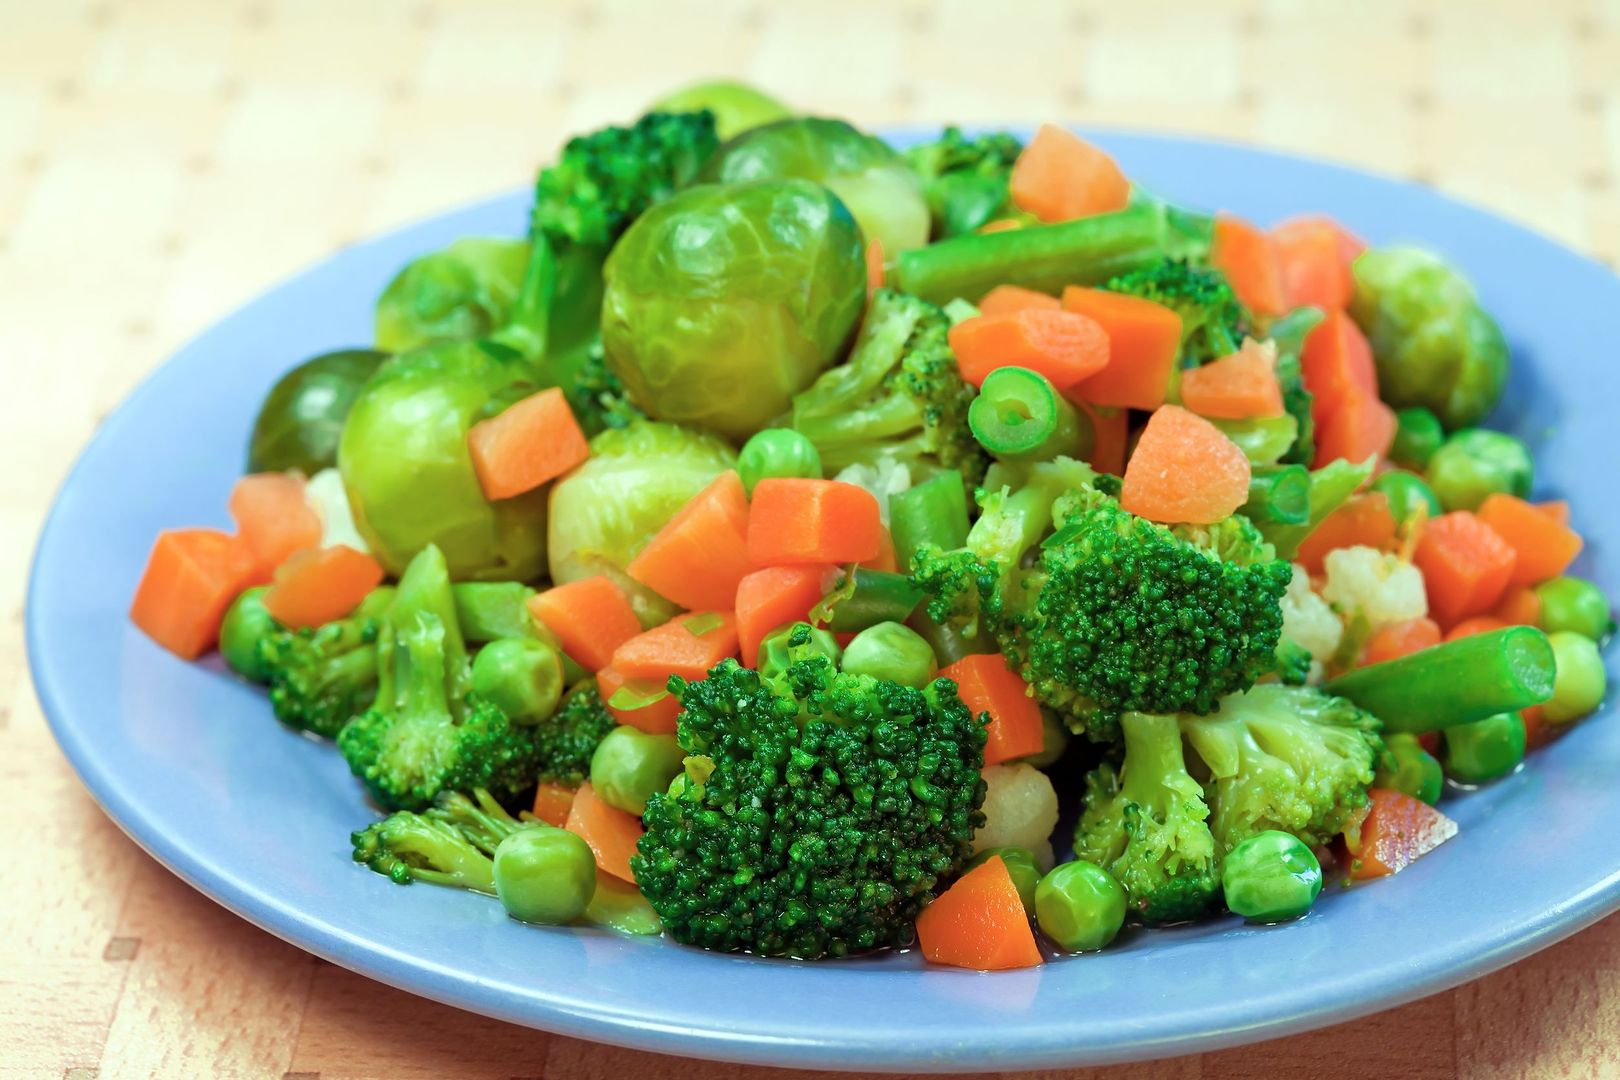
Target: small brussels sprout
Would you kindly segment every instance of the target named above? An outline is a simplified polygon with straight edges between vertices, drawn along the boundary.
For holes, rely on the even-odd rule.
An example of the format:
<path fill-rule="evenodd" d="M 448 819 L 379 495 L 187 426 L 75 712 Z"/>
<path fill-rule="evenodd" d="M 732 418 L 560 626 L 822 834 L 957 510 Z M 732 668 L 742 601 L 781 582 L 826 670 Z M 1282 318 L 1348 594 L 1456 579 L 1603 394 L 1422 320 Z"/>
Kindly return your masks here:
<path fill-rule="evenodd" d="M 851 211 L 866 238 L 879 240 L 887 257 L 927 244 L 931 225 L 930 214 L 921 181 L 900 154 L 883 141 L 837 119 L 804 117 L 787 119 L 756 128 L 721 147 L 700 174 L 700 180 L 725 183 L 787 178 L 817 181 L 833 191 Z"/>
<path fill-rule="evenodd" d="M 1504 433 L 1485 429 L 1468 428 L 1454 433 L 1432 456 L 1425 474 L 1429 487 L 1446 511 L 1475 510 L 1490 494 L 1505 493 L 1523 498 L 1529 495 L 1533 482 L 1534 462 L 1522 441 Z"/>
<path fill-rule="evenodd" d="M 326 353 L 307 361 L 283 375 L 264 399 L 252 429 L 247 460 L 248 473 L 298 470 L 310 476 L 335 465 L 339 441 L 347 414 L 362 388 L 388 357 L 384 352 L 359 349 Z"/>
<path fill-rule="evenodd" d="M 375 316 L 375 339 L 378 349 L 399 353 L 436 341 L 482 338 L 508 321 L 530 258 L 530 243 L 520 239 L 472 237 L 458 240 L 441 250 L 414 258 L 395 276 L 378 299 Z"/>
<path fill-rule="evenodd" d="M 649 111 L 674 113 L 695 112 L 706 109 L 714 115 L 716 133 L 721 140 L 726 140 L 753 128 L 791 116 L 787 107 L 769 95 L 744 83 L 724 79 L 699 82 L 676 91 L 658 101 Z"/>
<path fill-rule="evenodd" d="M 1430 409 L 1449 431 L 1481 422 L 1501 397 L 1509 369 L 1508 347 L 1499 325 L 1478 304 L 1471 284 L 1440 257 L 1417 249 L 1395 247 L 1367 250 L 1354 264 L 1355 294 L 1349 311 L 1368 337 L 1377 362 L 1380 397 L 1396 408 L 1420 406 Z"/>
<path fill-rule="evenodd" d="M 608 364 L 637 406 L 653 418 L 704 426 L 740 442 L 785 412 L 791 398 L 844 353 L 865 303 L 865 274 L 860 232 L 848 210 L 825 187 L 804 180 L 770 180 L 757 183 L 690 187 L 641 215 L 620 240 L 607 260 L 601 332 Z"/>

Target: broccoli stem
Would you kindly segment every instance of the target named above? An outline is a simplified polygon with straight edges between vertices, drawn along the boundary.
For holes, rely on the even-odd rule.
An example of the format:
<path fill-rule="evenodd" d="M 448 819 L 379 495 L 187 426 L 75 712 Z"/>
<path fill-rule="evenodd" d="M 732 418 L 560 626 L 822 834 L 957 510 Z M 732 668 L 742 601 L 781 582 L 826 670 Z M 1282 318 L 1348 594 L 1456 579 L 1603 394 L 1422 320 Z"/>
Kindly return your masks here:
<path fill-rule="evenodd" d="M 890 528 L 900 566 L 909 568 L 915 553 L 926 544 L 948 551 L 961 547 L 965 542 L 969 527 L 968 509 L 963 478 L 957 470 L 946 470 L 911 488 L 890 496 Z"/>
<path fill-rule="evenodd" d="M 1386 731 L 1419 734 L 1479 721 L 1503 712 L 1513 712 L 1548 700 L 1554 691 L 1555 659 L 1546 633 L 1530 627 L 1516 626 L 1451 641 L 1393 660 L 1355 669 L 1329 682 L 1324 689 L 1349 700 L 1382 720 Z"/>
<path fill-rule="evenodd" d="M 941 305 L 959 297 L 976 302 L 996 285 L 1013 284 L 1055 295 L 1068 285 L 1095 285 L 1168 258 L 1199 257 L 1208 251 L 1213 229 L 1211 218 L 1154 201 L 1141 201 L 1116 212 L 1055 224 L 960 236 L 899 254 L 891 277 L 895 288 Z"/>
<path fill-rule="evenodd" d="M 1089 457 L 1096 436 L 1089 419 L 1082 416 L 1042 374 L 1022 367 L 1003 367 L 989 373 L 969 408 L 967 421 L 974 436 L 984 449 L 1000 460 L 1031 461 L 1048 460 L 1061 454 L 1081 459 Z"/>
<path fill-rule="evenodd" d="M 853 574 L 842 579 L 817 607 L 824 615 L 823 627 L 835 633 L 858 632 L 884 622 L 904 623 L 922 601 L 923 594 L 906 575 L 857 567 Z"/>
<path fill-rule="evenodd" d="M 1254 468 L 1251 476 L 1248 501 L 1242 510 L 1251 520 L 1293 525 L 1302 525 L 1309 521 L 1311 484 L 1308 470 L 1302 465 L 1295 464 L 1281 466 Z"/>

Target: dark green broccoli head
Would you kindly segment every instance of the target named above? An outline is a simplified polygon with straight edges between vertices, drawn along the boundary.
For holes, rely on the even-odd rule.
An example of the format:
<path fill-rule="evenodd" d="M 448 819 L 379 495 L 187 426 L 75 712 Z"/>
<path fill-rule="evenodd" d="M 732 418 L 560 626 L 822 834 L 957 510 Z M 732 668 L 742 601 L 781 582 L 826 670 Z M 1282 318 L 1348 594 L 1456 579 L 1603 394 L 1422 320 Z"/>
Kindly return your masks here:
<path fill-rule="evenodd" d="M 1282 638 L 1279 642 L 1276 658 L 1276 669 L 1279 682 L 1289 686 L 1303 686 L 1309 678 L 1314 658 L 1309 650 L 1295 642 Z"/>
<path fill-rule="evenodd" d="M 699 683 L 670 680 L 683 705 L 677 731 L 681 746 L 713 768 L 675 796 L 653 795 L 643 818 L 647 829 L 631 862 L 638 884 L 676 940 L 710 949 L 809 958 L 844 955 L 911 941 L 912 920 L 953 877 L 969 854 L 972 834 L 982 822 L 984 726 L 960 701 L 950 680 L 937 680 L 922 690 L 835 671 L 824 655 L 796 660 L 780 678 L 769 681 L 727 659 Z"/>
<path fill-rule="evenodd" d="M 617 723 L 606 709 L 594 681 L 585 681 L 569 693 L 553 716 L 531 727 L 538 768 L 538 780 L 576 787 L 588 778 L 590 762 L 599 742 Z"/>
<path fill-rule="evenodd" d="M 1075 855 L 1106 868 L 1124 887 L 1131 909 L 1147 924 L 1163 924 L 1195 919 L 1209 909 L 1219 885 L 1219 863 L 1201 787 L 1187 771 L 1177 717 L 1127 713 L 1120 720 L 1125 749 L 1120 769 L 1104 763 L 1088 776 L 1085 808 L 1075 832 Z"/>
<path fill-rule="evenodd" d="M 587 436 L 593 436 L 604 430 L 624 428 L 637 419 L 643 419 L 646 415 L 630 402 L 622 383 L 607 365 L 601 341 L 597 339 L 591 344 L 577 368 L 571 373 L 563 389 L 571 410 Z"/>
<path fill-rule="evenodd" d="M 972 233 L 1009 209 L 1008 183 L 1012 166 L 1023 149 L 1020 139 L 1008 132 L 995 132 L 969 137 L 959 127 L 946 127 L 938 140 L 914 146 L 905 152 L 905 159 L 922 181 L 930 212 L 933 236 L 937 239 Z"/>
<path fill-rule="evenodd" d="M 971 487 L 982 478 L 989 460 L 967 427 L 967 409 L 977 392 L 962 379 L 948 341 L 949 319 L 938 307 L 909 295 L 885 289 L 875 293 L 848 361 L 823 373 L 810 387 L 792 398 L 791 426 L 813 442 L 829 474 L 858 463 L 871 464 L 885 458 L 903 463 L 922 473 L 943 469 L 958 469 Z"/>
<path fill-rule="evenodd" d="M 1251 333 L 1253 321 L 1220 271 L 1193 265 L 1185 260 L 1169 259 L 1146 268 L 1116 277 L 1104 286 L 1110 290 L 1142 297 L 1175 310 L 1182 319 L 1182 344 L 1181 367 L 1194 367 L 1237 351 L 1246 335 Z"/>
<path fill-rule="evenodd" d="M 377 589 L 351 615 L 314 629 L 278 630 L 258 642 L 259 660 L 269 677 L 269 696 L 274 715 L 284 724 L 330 738 L 336 736 L 346 722 L 370 706 L 377 692 L 379 618 L 392 598 L 392 589 Z"/>
<path fill-rule="evenodd" d="M 1180 718 L 1181 730 L 1207 776 L 1206 793 L 1212 810 L 1210 826 L 1222 855 L 1248 836 L 1270 829 L 1290 832 L 1311 846 L 1319 846 L 1341 831 L 1353 812 L 1365 804 L 1382 744 L 1377 720 L 1348 701 L 1311 687 L 1265 684 L 1222 700 L 1219 712 L 1211 716 Z"/>

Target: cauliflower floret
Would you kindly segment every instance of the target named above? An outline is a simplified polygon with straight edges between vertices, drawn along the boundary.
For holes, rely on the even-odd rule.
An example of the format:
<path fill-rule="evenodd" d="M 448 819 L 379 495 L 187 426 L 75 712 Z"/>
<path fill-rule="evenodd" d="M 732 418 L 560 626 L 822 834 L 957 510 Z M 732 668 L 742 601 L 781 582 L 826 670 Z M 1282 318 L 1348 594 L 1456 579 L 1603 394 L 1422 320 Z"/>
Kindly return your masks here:
<path fill-rule="evenodd" d="M 1324 559 L 1326 582 L 1322 595 L 1348 619 L 1358 614 L 1365 619 L 1369 632 L 1399 622 L 1424 616 L 1429 612 L 1422 571 L 1395 556 L 1363 545 L 1330 551 Z"/>
<path fill-rule="evenodd" d="M 1050 838 L 1057 825 L 1059 811 L 1057 795 L 1050 779 L 1038 769 L 1026 763 L 990 765 L 981 772 L 988 788 L 983 806 L 987 822 L 975 834 L 972 847 L 975 854 L 986 849 L 1009 846 L 1023 847 L 1033 852 L 1043 872 L 1051 868 L 1055 860 Z"/>
<path fill-rule="evenodd" d="M 1332 658 L 1339 647 L 1343 634 L 1343 624 L 1328 603 L 1311 588 L 1309 574 L 1303 566 L 1296 564 L 1288 587 L 1281 600 L 1283 619 L 1282 637 L 1306 649 L 1318 664 L 1325 663 Z"/>
<path fill-rule="evenodd" d="M 322 523 L 322 546 L 346 545 L 364 554 L 370 550 L 358 532 L 339 469 L 329 468 L 318 472 L 306 482 L 305 500 L 316 512 Z"/>
<path fill-rule="evenodd" d="M 861 487 L 873 494 L 878 503 L 880 520 L 886 528 L 889 524 L 889 500 L 893 494 L 907 490 L 912 486 L 909 465 L 884 456 L 872 464 L 856 463 L 848 466 L 836 475 L 834 479 Z"/>

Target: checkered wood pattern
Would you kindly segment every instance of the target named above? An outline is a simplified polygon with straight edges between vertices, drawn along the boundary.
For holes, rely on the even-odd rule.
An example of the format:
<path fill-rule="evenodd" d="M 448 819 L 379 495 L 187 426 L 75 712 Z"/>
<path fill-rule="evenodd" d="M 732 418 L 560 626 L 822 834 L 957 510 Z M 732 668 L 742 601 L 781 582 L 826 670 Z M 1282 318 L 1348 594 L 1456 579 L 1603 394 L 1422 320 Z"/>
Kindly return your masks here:
<path fill-rule="evenodd" d="M 0 591 L 0 784 L 8 803 L 0 838 L 0 1077 L 599 1077 L 761 1077 L 765 1070 L 701 1065 L 548 1036 L 423 1002 L 314 959 L 235 918 L 163 871 L 111 825 L 76 781 L 49 736 L 25 674 L 21 622 L 25 566 L 49 499 L 77 448 L 132 386 L 185 340 L 270 284 L 355 239 L 517 184 L 570 132 L 631 114 L 664 89 L 703 74 L 741 75 L 787 98 L 867 123 L 1065 120 L 1215 134 L 1332 158 L 1434 183 L 1614 262 L 1620 255 L 1620 0 L 1208 1 L 909 0 L 571 0 L 0 0 Z M 1345 1027 L 1222 1053 L 1105 1071 L 1124 1080 L 1350 1075 L 1397 1079 L 1620 1076 L 1620 916 L 1472 985 Z M 1445 933 L 1444 913 L 1414 911 Z"/>

